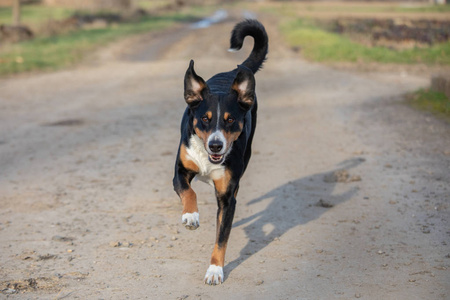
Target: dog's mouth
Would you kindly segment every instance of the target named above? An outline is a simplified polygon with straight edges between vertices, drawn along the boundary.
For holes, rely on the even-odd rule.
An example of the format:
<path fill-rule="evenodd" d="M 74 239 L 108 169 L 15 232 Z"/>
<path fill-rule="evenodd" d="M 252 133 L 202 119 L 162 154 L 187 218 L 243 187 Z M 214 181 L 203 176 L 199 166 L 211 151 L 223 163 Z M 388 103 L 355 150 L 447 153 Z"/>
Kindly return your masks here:
<path fill-rule="evenodd" d="M 218 164 L 222 163 L 224 159 L 224 155 L 212 154 L 211 154 L 207 157 L 209 157 L 210 162 L 214 164 Z"/>

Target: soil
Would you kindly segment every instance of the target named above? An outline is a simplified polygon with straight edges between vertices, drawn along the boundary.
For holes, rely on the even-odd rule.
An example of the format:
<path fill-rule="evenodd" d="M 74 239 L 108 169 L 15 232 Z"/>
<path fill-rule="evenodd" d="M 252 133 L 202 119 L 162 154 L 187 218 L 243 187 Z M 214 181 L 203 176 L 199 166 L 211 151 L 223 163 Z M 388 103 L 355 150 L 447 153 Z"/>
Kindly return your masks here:
<path fill-rule="evenodd" d="M 190 59 L 195 59 L 197 73 L 206 79 L 218 72 L 230 70 L 243 61 L 252 47 L 252 40 L 239 53 L 227 53 L 229 33 L 240 16 L 238 11 L 223 22 L 207 28 L 171 30 L 177 35 L 161 34 L 129 39 L 104 50 L 83 65 L 69 70 L 4 79 L 0 83 L 0 298 L 17 299 L 410 299 L 448 299 L 450 295 L 449 205 L 450 197 L 450 125 L 413 109 L 404 104 L 403 94 L 429 85 L 429 73 L 414 74 L 394 69 L 384 72 L 361 72 L 337 69 L 304 61 L 283 43 L 272 19 L 261 18 L 270 36 L 270 54 L 265 68 L 256 74 L 259 113 L 252 158 L 241 184 L 234 224 L 227 250 L 224 283 L 216 287 L 202 284 L 215 239 L 216 202 L 212 188 L 200 182 L 193 183 L 199 200 L 200 226 L 196 231 L 186 230 L 181 223 L 181 204 L 172 188 L 173 167 L 179 139 L 179 122 L 185 107 L 183 97 L 183 78 Z"/>
<path fill-rule="evenodd" d="M 381 46 L 396 49 L 409 49 L 419 47 L 425 48 L 437 44 L 447 42 L 450 37 L 450 21 L 444 21 L 428 19 L 417 20 L 381 19 L 370 18 L 362 19 L 355 19 L 341 18 L 335 20 L 324 22 L 324 26 L 334 32 L 347 35 L 354 40 L 372 46 Z"/>

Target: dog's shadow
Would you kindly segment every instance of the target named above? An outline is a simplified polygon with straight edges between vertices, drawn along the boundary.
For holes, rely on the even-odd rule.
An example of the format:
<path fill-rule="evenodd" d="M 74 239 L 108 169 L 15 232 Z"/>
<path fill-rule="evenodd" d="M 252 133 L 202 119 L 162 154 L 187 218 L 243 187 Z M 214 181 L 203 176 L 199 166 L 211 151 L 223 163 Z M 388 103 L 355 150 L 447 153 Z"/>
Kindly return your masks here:
<path fill-rule="evenodd" d="M 336 171 L 344 170 L 348 171 L 366 160 L 362 158 L 355 158 L 341 162 L 335 169 L 294 180 L 282 185 L 257 198 L 252 200 L 247 204 L 248 206 L 272 198 L 267 208 L 248 217 L 234 223 L 232 227 L 237 227 L 245 225 L 244 229 L 248 242 L 242 249 L 239 257 L 227 264 L 228 271 L 225 276 L 225 280 L 231 272 L 250 257 L 263 249 L 276 239 L 281 237 L 286 232 L 295 227 L 316 219 L 324 213 L 329 211 L 335 206 L 348 200 L 357 192 L 358 188 L 353 185 L 348 188 L 345 192 L 337 195 L 333 193 L 334 189 L 340 180 L 323 180 Z"/>

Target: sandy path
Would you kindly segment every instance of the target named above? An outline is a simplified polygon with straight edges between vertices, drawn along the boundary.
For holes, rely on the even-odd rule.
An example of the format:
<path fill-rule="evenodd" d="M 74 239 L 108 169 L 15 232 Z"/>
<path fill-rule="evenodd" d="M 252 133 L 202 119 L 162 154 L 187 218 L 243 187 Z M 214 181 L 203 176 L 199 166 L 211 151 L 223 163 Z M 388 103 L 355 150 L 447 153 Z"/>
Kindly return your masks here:
<path fill-rule="evenodd" d="M 264 69 L 256 75 L 260 112 L 252 160 L 241 184 L 235 221 L 227 253 L 224 285 L 212 287 L 201 284 L 214 242 L 216 206 L 213 191 L 203 183 L 193 184 L 199 199 L 201 226 L 197 231 L 187 231 L 180 223 L 181 206 L 171 186 L 174 159 L 179 137 L 179 121 L 184 108 L 182 81 L 189 59 L 195 58 L 197 72 L 205 78 L 234 67 L 247 55 L 249 48 L 234 54 L 225 52 L 235 18 L 206 29 L 189 31 L 170 41 L 163 35 L 144 40 L 144 45 L 116 45 L 101 56 L 114 59 L 55 73 L 1 80 L 0 88 L 0 298 L 23 299 L 410 299 L 446 299 L 450 296 L 449 273 L 450 126 L 401 104 L 401 94 L 429 84 L 427 78 L 398 73 L 360 73 L 339 71 L 301 60 L 282 44 L 271 21 L 265 22 L 270 36 L 270 57 Z M 350 176 L 347 182 L 335 182 L 328 174 L 344 168 Z M 147 57 L 140 52 L 165 42 L 165 46 Z"/>

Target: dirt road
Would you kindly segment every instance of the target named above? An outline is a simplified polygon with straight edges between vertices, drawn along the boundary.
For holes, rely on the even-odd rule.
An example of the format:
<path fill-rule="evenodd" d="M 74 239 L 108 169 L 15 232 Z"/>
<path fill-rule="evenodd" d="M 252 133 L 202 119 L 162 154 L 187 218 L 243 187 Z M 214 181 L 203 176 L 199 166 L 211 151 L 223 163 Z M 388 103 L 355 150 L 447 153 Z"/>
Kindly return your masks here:
<path fill-rule="evenodd" d="M 270 37 L 270 55 L 264 69 L 256 75 L 260 110 L 252 160 L 241 184 L 235 220 L 227 252 L 224 284 L 213 287 L 202 283 L 214 242 L 216 205 L 212 188 L 200 182 L 193 183 L 199 199 L 200 229 L 188 232 L 181 224 L 181 204 L 172 189 L 173 166 L 179 138 L 179 121 L 184 108 L 182 80 L 190 58 L 195 59 L 197 73 L 205 78 L 233 68 L 247 56 L 252 41 L 239 53 L 226 53 L 230 30 L 239 16 L 204 29 L 186 30 L 182 34 L 149 36 L 138 43 L 136 39 L 115 45 L 85 65 L 66 71 L 0 80 L 0 298 L 17 299 L 409 299 L 448 299 L 450 295 L 449 205 L 450 197 L 450 127 L 428 115 L 414 111 L 403 104 L 401 94 L 428 85 L 428 76 L 419 77 L 400 71 L 385 73 L 361 73 L 335 70 L 325 66 L 305 62 L 283 44 L 272 21 L 263 19 Z"/>

